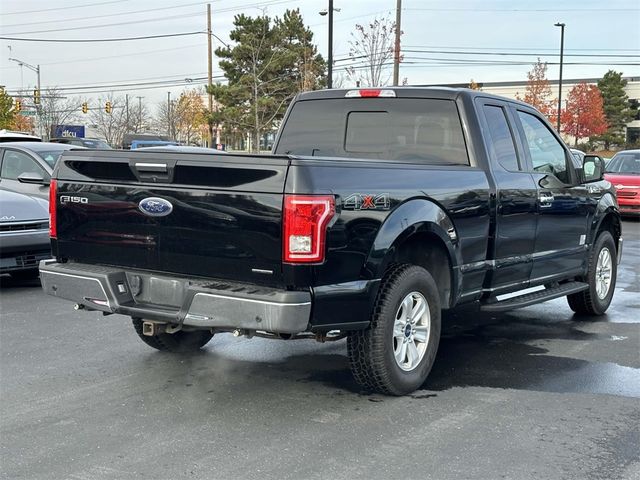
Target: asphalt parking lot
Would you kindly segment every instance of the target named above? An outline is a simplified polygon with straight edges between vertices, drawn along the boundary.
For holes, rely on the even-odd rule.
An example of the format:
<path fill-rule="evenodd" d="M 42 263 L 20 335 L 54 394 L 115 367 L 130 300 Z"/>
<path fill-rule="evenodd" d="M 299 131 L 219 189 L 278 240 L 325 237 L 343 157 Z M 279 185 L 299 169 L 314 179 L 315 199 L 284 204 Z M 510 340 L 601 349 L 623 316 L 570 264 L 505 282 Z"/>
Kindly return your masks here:
<path fill-rule="evenodd" d="M 159 353 L 140 342 L 128 318 L 74 311 L 70 303 L 43 295 L 38 282 L 16 283 L 6 277 L 1 279 L 0 364 L 0 477 L 8 479 L 171 479 L 186 478 L 229 479 L 350 479 L 354 478 L 453 479 L 640 479 L 640 221 L 624 221 L 624 254 L 612 307 L 606 316 L 594 319 L 575 318 L 563 298 L 496 317 L 469 309 L 445 316 L 446 328 L 433 372 L 423 389 L 407 397 L 395 398 L 366 394 L 358 389 L 348 369 L 345 341 L 323 344 L 307 341 L 276 342 L 262 339 L 238 339 L 226 334 L 215 337 L 200 354 L 184 356 Z"/>

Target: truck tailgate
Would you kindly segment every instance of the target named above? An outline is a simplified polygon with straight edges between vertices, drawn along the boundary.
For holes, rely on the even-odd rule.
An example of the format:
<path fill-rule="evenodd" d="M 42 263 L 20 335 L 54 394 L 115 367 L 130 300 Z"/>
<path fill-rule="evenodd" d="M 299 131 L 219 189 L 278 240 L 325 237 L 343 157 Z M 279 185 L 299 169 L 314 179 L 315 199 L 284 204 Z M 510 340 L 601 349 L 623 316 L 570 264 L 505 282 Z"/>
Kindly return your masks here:
<path fill-rule="evenodd" d="M 287 156 L 184 153 L 75 151 L 63 155 L 53 176 L 57 179 L 57 241 L 53 243 L 56 257 L 82 263 L 101 264 L 198 276 L 247 281 L 268 285 L 280 285 L 282 281 L 282 214 L 283 194 L 289 160 Z"/>

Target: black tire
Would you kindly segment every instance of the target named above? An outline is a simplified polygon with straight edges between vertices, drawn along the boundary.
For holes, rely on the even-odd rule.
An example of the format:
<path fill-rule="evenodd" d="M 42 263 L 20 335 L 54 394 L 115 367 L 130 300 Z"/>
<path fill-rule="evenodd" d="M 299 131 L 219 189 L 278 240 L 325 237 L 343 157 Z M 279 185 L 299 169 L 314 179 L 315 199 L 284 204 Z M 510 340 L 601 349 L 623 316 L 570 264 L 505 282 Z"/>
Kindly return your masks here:
<path fill-rule="evenodd" d="M 147 336 L 143 334 L 143 319 L 136 318 L 132 318 L 134 328 L 141 340 L 148 345 L 160 351 L 166 351 L 174 353 L 185 353 L 197 351 L 209 342 L 214 335 L 208 330 L 184 331 L 181 330 L 172 334 L 166 333 L 162 333 L 152 336 Z"/>
<path fill-rule="evenodd" d="M 17 281 L 25 281 L 32 280 L 38 278 L 39 274 L 39 270 L 37 268 L 35 269 L 23 270 L 11 272 L 10 274 L 13 279 Z"/>
<path fill-rule="evenodd" d="M 431 370 L 435 359 L 440 338 L 441 322 L 440 298 L 436 284 L 429 272 L 421 267 L 410 265 L 399 265 L 390 270 L 383 280 L 374 306 L 370 327 L 365 330 L 352 332 L 348 337 L 347 346 L 351 370 L 358 384 L 368 390 L 391 395 L 403 395 L 414 391 L 423 384 Z M 430 331 L 423 356 L 415 368 L 409 371 L 403 370 L 394 357 L 394 324 L 404 299 L 413 292 L 419 292 L 426 301 L 430 316 Z"/>
<path fill-rule="evenodd" d="M 611 303 L 615 288 L 617 272 L 617 252 L 615 243 L 610 231 L 602 231 L 598 236 L 589 256 L 587 275 L 578 279 L 589 284 L 589 289 L 573 294 L 567 296 L 567 300 L 570 308 L 576 313 L 584 315 L 603 315 L 606 311 Z M 597 264 L 600 253 L 607 248 L 611 259 L 611 282 L 606 295 L 601 299 L 597 292 Z"/>

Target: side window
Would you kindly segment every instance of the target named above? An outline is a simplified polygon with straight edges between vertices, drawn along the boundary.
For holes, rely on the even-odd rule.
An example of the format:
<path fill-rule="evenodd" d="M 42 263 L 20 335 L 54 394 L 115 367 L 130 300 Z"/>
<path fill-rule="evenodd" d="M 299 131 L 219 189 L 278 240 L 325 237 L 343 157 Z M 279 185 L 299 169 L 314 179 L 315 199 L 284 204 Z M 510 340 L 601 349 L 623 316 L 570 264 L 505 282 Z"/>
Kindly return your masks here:
<path fill-rule="evenodd" d="M 526 139 L 526 146 L 529 150 L 532 161 L 534 171 L 540 173 L 548 173 L 552 174 L 564 183 L 569 183 L 570 179 L 569 172 L 567 168 L 567 160 L 564 148 L 541 120 L 535 116 L 518 110 L 518 115 L 521 121 Z"/>
<path fill-rule="evenodd" d="M 506 170 L 513 171 L 519 171 L 519 166 L 518 159 L 512 135 L 503 108 L 491 105 L 484 105 L 483 108 L 488 125 L 490 134 L 492 147 L 497 160 Z"/>
<path fill-rule="evenodd" d="M 39 173 L 44 177 L 49 176 L 35 161 L 26 154 L 21 152 L 10 150 L 6 150 L 3 158 L 0 176 L 4 179 L 17 180 L 18 176 L 24 173 Z"/>

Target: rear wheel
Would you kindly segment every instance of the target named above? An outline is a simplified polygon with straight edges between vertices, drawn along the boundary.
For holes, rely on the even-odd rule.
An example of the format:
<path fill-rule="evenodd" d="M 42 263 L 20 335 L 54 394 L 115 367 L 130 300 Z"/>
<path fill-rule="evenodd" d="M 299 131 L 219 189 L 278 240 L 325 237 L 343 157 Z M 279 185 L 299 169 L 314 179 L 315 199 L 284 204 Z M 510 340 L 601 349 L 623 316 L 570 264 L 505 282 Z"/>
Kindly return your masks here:
<path fill-rule="evenodd" d="M 589 284 L 589 289 L 567 296 L 567 300 L 570 307 L 576 313 L 587 315 L 601 315 L 605 313 L 611 303 L 615 288 L 617 272 L 616 255 L 616 248 L 614 240 L 610 232 L 604 230 L 598 236 L 590 254 L 587 275 L 581 280 Z"/>
<path fill-rule="evenodd" d="M 185 331 L 181 330 L 172 334 L 166 333 L 159 333 L 155 335 L 149 336 L 143 334 L 143 319 L 137 318 L 132 318 L 134 329 L 143 342 L 152 347 L 158 350 L 179 353 L 195 352 L 201 348 L 209 342 L 214 335 L 207 330 Z"/>
<path fill-rule="evenodd" d="M 39 270 L 37 268 L 35 269 L 23 270 L 12 272 L 10 274 L 12 278 L 18 281 L 23 281 L 32 280 L 38 278 L 39 274 Z"/>
<path fill-rule="evenodd" d="M 393 395 L 402 395 L 414 391 L 423 384 L 432 368 L 439 343 L 441 322 L 440 301 L 438 290 L 432 276 L 424 268 L 410 265 L 401 265 L 391 270 L 383 280 L 374 308 L 370 326 L 367 330 L 352 332 L 348 338 L 348 354 L 352 371 L 357 382 L 366 389 Z"/>

